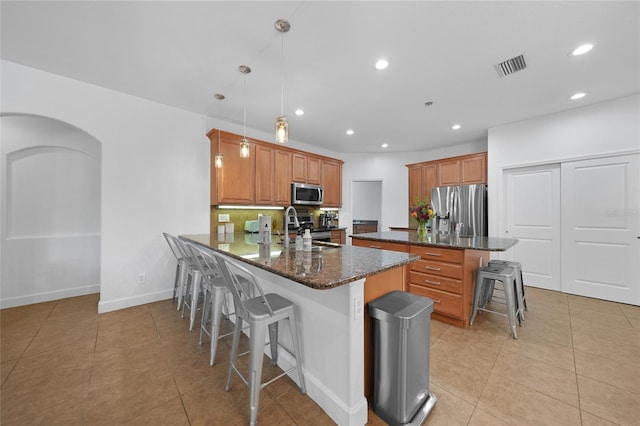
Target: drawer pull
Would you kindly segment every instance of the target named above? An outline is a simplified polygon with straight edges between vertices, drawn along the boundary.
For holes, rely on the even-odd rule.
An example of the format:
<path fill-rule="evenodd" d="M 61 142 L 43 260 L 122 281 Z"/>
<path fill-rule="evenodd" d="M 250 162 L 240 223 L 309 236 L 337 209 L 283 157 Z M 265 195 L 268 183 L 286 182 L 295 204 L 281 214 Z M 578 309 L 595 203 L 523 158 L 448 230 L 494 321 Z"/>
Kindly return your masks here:
<path fill-rule="evenodd" d="M 371 245 L 368 247 L 373 248 L 379 249 L 382 247 L 380 246 L 375 245 Z"/>
<path fill-rule="evenodd" d="M 429 266 L 425 266 L 425 269 L 436 271 L 440 271 L 441 269 L 442 268 L 437 268 Z"/>
<path fill-rule="evenodd" d="M 424 254 L 428 256 L 438 256 L 438 257 L 442 255 L 440 253 L 436 253 L 426 252 Z"/>
<path fill-rule="evenodd" d="M 441 300 L 433 300 L 434 303 L 440 304 L 441 302 Z"/>
<path fill-rule="evenodd" d="M 442 285 L 440 284 L 442 283 L 433 281 L 426 279 L 425 278 L 424 282 L 429 284 L 436 285 Z"/>

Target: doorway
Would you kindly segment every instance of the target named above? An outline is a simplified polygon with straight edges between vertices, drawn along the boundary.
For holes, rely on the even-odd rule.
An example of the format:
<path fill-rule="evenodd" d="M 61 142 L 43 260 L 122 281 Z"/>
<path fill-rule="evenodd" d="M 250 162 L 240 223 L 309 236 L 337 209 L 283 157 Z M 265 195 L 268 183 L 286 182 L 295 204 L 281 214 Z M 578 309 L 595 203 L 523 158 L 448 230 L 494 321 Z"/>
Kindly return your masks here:
<path fill-rule="evenodd" d="M 351 208 L 353 220 L 365 220 L 378 222 L 378 230 L 381 230 L 382 212 L 382 180 L 352 180 L 352 195 L 351 200 L 352 206 Z"/>
<path fill-rule="evenodd" d="M 45 117 L 17 114 L 1 115 L 2 136 L 1 159 L 2 164 L 1 189 L 2 208 L 1 243 L 1 292 L 0 307 L 5 308 L 100 292 L 101 194 L 101 143 L 89 134 L 64 122 Z"/>

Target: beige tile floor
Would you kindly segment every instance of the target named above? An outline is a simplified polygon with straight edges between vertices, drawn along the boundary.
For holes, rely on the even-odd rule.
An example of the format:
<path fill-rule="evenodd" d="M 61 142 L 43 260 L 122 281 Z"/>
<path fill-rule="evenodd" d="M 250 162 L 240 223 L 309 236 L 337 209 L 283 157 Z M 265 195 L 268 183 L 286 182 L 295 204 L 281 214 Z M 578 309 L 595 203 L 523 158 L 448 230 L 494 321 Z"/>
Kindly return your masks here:
<path fill-rule="evenodd" d="M 1 425 L 115 425 L 233 425 L 247 423 L 247 390 L 239 379 L 235 378 L 230 393 L 223 390 L 228 365 L 229 341 L 221 342 L 216 365 L 209 368 L 207 347 L 197 347 L 197 331 L 187 332 L 187 319 L 182 320 L 169 300 L 100 315 L 96 314 L 98 294 L 1 310 Z M 430 387 L 439 401 L 427 421 L 428 425 L 640 425 L 640 307 L 601 301 L 531 288 L 527 292 L 529 308 L 517 341 L 509 336 L 505 318 L 484 313 L 472 328 L 461 330 L 436 321 L 431 322 Z M 293 382 L 286 378 L 267 386 L 261 395 L 259 423 L 265 425 L 326 425 L 334 423 L 313 401 L 301 394 Z M 385 424 L 370 411 L 369 425 Z M 277 372 L 265 362 L 265 375 L 273 375 Z"/>

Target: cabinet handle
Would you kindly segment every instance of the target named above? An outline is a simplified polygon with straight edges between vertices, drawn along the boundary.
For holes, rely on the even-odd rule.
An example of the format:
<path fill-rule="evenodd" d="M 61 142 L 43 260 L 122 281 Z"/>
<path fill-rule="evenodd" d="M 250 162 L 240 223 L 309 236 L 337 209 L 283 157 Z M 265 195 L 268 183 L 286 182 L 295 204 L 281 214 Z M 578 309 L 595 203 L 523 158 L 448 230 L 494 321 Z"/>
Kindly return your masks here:
<path fill-rule="evenodd" d="M 428 256 L 442 256 L 440 255 L 442 254 L 438 253 L 425 252 L 424 254 Z"/>
<path fill-rule="evenodd" d="M 424 282 L 430 284 L 435 285 L 439 285 L 442 283 L 433 281 L 426 279 L 425 278 Z"/>
<path fill-rule="evenodd" d="M 382 246 L 371 245 L 368 247 L 373 248 L 380 249 L 381 247 Z"/>
<path fill-rule="evenodd" d="M 440 268 L 436 268 L 428 266 L 425 266 L 425 269 L 436 271 L 440 271 L 442 269 Z"/>
<path fill-rule="evenodd" d="M 434 303 L 440 304 L 441 302 L 441 300 L 433 300 Z"/>

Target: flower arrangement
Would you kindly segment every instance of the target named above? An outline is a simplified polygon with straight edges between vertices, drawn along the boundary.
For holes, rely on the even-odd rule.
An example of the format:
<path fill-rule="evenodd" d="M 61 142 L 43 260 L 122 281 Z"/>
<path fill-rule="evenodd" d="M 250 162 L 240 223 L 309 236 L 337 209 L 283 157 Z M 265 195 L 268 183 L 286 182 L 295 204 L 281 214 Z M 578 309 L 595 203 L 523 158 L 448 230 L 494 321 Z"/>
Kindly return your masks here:
<path fill-rule="evenodd" d="M 430 203 L 429 202 L 429 197 L 427 196 L 421 201 L 416 198 L 416 205 L 410 208 L 410 213 L 413 218 L 417 221 L 420 227 L 424 227 L 427 222 L 434 216 L 434 212 Z"/>

